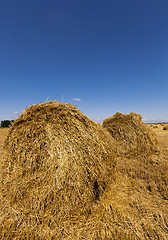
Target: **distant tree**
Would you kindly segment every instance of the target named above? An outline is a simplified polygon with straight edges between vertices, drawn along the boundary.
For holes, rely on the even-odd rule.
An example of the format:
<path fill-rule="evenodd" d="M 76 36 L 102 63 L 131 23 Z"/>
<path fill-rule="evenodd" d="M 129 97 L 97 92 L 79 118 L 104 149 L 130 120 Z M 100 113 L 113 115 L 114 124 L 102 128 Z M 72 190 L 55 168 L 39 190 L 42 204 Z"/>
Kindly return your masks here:
<path fill-rule="evenodd" d="M 14 123 L 14 120 L 4 120 L 2 121 L 1 122 L 1 127 L 3 128 L 10 127 L 13 121 Z"/>

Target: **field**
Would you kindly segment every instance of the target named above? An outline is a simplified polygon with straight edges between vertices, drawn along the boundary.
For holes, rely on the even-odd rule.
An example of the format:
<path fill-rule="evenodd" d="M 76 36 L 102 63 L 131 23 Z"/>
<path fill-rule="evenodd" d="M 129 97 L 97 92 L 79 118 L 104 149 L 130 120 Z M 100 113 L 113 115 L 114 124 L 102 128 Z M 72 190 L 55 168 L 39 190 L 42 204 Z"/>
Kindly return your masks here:
<path fill-rule="evenodd" d="M 168 150 L 168 130 L 163 130 L 164 127 L 168 126 L 168 124 L 150 124 L 151 129 L 153 129 L 153 130 L 157 136 L 159 143 L 160 148 L 164 151 L 162 152 L 165 153 L 165 155 Z"/>
<path fill-rule="evenodd" d="M 2 156 L 2 146 L 5 140 L 9 130 L 8 128 L 0 128 L 0 160 Z"/>
<path fill-rule="evenodd" d="M 148 124 L 151 130 L 156 134 L 160 151 L 160 153 L 155 155 L 149 156 L 149 158 L 132 156 L 131 158 L 119 158 L 116 167 L 116 178 L 115 180 L 101 198 L 101 202 L 93 211 L 92 216 L 87 218 L 87 224 L 81 223 L 80 228 L 75 228 L 75 224 L 70 225 L 67 221 L 67 229 L 65 235 L 52 235 L 55 236 L 61 236 L 59 237 L 51 237 L 48 239 L 85 239 L 79 236 L 86 236 L 86 239 L 157 239 L 168 239 L 168 186 L 167 188 L 168 180 L 168 130 L 163 130 L 168 124 Z M 9 238 L 5 238 L 6 235 L 2 235 L 2 239 L 44 239 L 39 237 L 38 233 L 34 235 L 29 234 L 29 230 L 27 227 L 27 235 L 16 238 L 9 234 Z M 4 129 L 0 128 L 0 159 L 2 159 L 2 146 L 8 133 L 9 129 Z M 90 230 L 92 228 L 92 235 L 87 234 Z M 46 236 L 50 236 L 47 232 L 48 230 L 46 230 Z M 55 229 L 58 224 L 55 222 Z M 71 230 L 68 225 L 72 227 Z M 102 237 L 96 237 L 100 235 Z"/>

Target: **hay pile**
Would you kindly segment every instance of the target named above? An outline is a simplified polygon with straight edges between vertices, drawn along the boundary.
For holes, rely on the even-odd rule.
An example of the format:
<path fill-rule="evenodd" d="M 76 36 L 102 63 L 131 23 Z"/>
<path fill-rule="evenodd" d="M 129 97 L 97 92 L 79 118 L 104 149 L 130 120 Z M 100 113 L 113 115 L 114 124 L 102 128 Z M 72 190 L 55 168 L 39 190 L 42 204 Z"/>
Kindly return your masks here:
<path fill-rule="evenodd" d="M 91 212 L 94 205 L 114 177 L 115 158 L 117 154 L 115 142 L 107 131 L 104 130 L 101 125 L 90 120 L 80 111 L 75 107 L 70 104 L 66 104 L 54 101 L 34 105 L 26 109 L 24 113 L 15 121 L 11 128 L 5 144 L 5 156 L 1 165 L 1 195 L 4 200 L 5 206 L 1 206 L 2 213 L 0 230 L 4 233 L 3 237 L 7 239 L 7 235 L 10 232 L 9 238 L 20 236 L 24 237 L 27 231 L 27 238 L 35 235 L 29 235 L 36 232 L 40 238 L 49 239 L 49 236 L 63 236 L 63 230 L 68 220 L 71 225 L 78 222 L 78 218 L 87 217 Z"/>
<path fill-rule="evenodd" d="M 126 155 L 147 155 L 153 153 L 154 153 L 158 150 L 157 146 L 157 142 L 156 138 L 154 134 L 147 126 L 147 125 L 142 122 L 142 116 L 136 113 L 124 114 L 117 112 L 116 114 L 111 117 L 108 118 L 103 121 L 103 127 L 107 129 L 109 131 L 113 138 L 117 140 L 120 144 L 122 150 L 121 151 Z"/>

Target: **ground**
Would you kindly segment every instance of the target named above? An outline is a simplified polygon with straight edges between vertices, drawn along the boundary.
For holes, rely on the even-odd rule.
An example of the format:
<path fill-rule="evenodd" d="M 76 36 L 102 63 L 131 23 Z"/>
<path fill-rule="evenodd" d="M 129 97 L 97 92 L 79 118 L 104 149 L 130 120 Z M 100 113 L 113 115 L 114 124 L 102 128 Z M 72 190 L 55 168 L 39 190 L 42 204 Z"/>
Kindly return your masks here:
<path fill-rule="evenodd" d="M 165 150 L 165 154 L 168 150 L 168 130 L 163 130 L 164 127 L 168 126 L 168 124 L 150 124 L 150 129 L 151 127 L 156 134 L 159 142 L 160 149 L 161 148 L 164 152 Z"/>
<path fill-rule="evenodd" d="M 0 159 L 2 156 L 2 152 L 3 144 L 7 136 L 9 129 L 10 128 L 0 128 Z"/>

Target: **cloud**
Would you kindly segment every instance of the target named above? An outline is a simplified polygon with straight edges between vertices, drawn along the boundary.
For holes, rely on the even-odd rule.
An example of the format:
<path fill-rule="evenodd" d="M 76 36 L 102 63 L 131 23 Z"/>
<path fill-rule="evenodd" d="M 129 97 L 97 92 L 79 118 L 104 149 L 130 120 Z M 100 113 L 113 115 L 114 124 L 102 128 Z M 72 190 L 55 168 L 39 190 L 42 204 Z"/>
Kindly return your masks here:
<path fill-rule="evenodd" d="M 82 100 L 79 98 L 73 98 L 74 101 L 78 101 L 78 102 Z"/>
<path fill-rule="evenodd" d="M 104 119 L 99 117 L 95 117 L 97 118 L 93 118 L 93 121 L 97 122 L 102 124 Z"/>
<path fill-rule="evenodd" d="M 167 122 L 168 120 L 163 118 L 142 118 L 142 122 L 143 121 L 146 123 L 154 123 Z"/>

